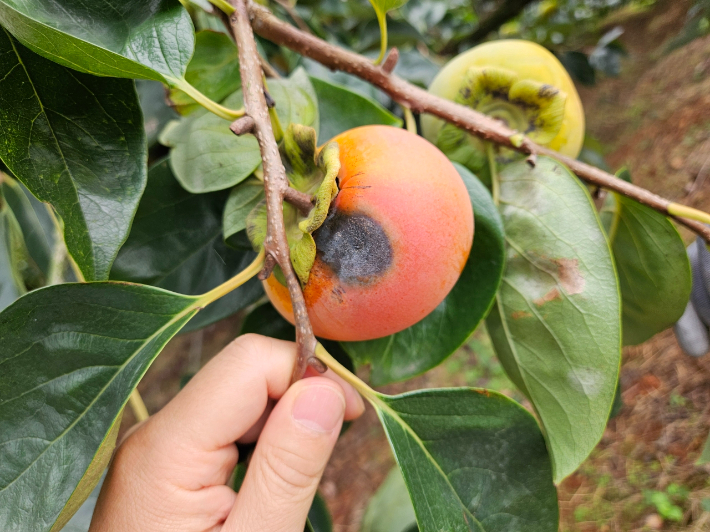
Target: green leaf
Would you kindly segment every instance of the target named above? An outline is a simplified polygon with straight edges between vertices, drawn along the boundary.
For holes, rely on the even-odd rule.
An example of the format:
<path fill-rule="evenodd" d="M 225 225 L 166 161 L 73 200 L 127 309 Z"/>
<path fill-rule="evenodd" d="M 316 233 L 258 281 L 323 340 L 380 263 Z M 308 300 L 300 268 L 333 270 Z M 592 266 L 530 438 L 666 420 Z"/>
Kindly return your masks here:
<path fill-rule="evenodd" d="M 246 222 L 247 216 L 253 209 L 256 205 L 264 199 L 264 186 L 262 182 L 257 179 L 252 179 L 239 184 L 231 191 L 224 209 L 223 220 L 223 228 L 225 241 L 230 242 L 230 238 L 246 229 L 247 224 Z"/>
<path fill-rule="evenodd" d="M 0 342 L 4 346 L 0 355 L 0 446 L 3 458 L 0 462 L 0 530 L 29 530 L 40 532 L 58 529 L 63 523 L 54 526 L 58 518 L 67 519 L 71 516 L 64 510 L 79 502 L 73 493 L 89 495 L 91 481 L 80 484 L 84 478 L 98 479 L 99 462 L 109 460 L 110 434 L 130 394 L 164 345 L 198 310 L 199 300 L 150 287 L 120 283 L 57 284 L 31 292 L 0 313 Z"/>
<path fill-rule="evenodd" d="M 468 261 L 457 283 L 444 301 L 430 314 L 412 327 L 390 336 L 368 341 L 343 343 L 345 350 L 360 364 L 371 364 L 370 379 L 373 385 L 380 385 L 409 378 L 435 367 L 460 347 L 472 333 L 491 308 L 502 277 L 505 254 L 503 223 L 488 191 L 472 173 L 462 166 L 455 165 L 468 189 L 473 208 L 475 226 L 474 241 Z"/>
<path fill-rule="evenodd" d="M 320 123 L 319 142 L 323 143 L 333 138 L 344 131 L 360 126 L 372 124 L 380 124 L 401 127 L 402 121 L 373 100 L 350 90 L 343 86 L 337 85 L 322 79 L 311 77 L 311 81 L 316 92 L 319 109 Z"/>
<path fill-rule="evenodd" d="M 500 209 L 504 224 L 507 244 L 506 267 L 497 300 L 487 320 L 488 330 L 497 354 L 511 380 L 529 397 L 541 420 L 553 460 L 556 483 L 571 474 L 589 454 L 601 438 L 613 403 L 619 368 L 621 336 L 619 288 L 609 246 L 586 188 L 563 166 L 551 158 L 541 157 L 533 169 L 523 160 L 503 168 L 500 175 Z"/>
<path fill-rule="evenodd" d="M 151 168 L 147 186 L 136 215 L 129 238 L 121 249 L 111 272 L 111 279 L 153 285 L 182 294 L 200 295 L 226 281 L 248 266 L 256 256 L 254 252 L 233 250 L 224 245 L 222 233 L 222 212 L 226 199 L 226 192 L 197 195 L 190 194 L 180 187 L 170 170 L 168 160 L 164 159 Z M 230 315 L 254 302 L 263 294 L 260 282 L 253 279 L 212 304 L 191 321 L 185 330 L 192 330 L 203 327 Z"/>
<path fill-rule="evenodd" d="M 160 142 L 171 148 L 171 167 L 180 184 L 187 190 L 194 193 L 203 193 L 229 188 L 242 182 L 261 164 L 261 157 L 257 141 L 253 135 L 248 134 L 237 137 L 229 129 L 230 122 L 203 110 L 198 110 L 187 117 L 170 123 L 161 135 Z M 316 127 L 318 123 L 317 97 L 308 77 L 302 69 L 298 69 L 289 79 L 268 80 L 269 92 L 276 102 L 276 111 L 284 131 L 291 122 Z M 242 90 L 234 93 L 223 102 L 226 107 L 237 108 L 242 106 Z"/>
<path fill-rule="evenodd" d="M 332 532 L 333 528 L 332 518 L 325 502 L 319 493 L 316 494 L 308 513 L 308 523 L 313 531 L 314 532 Z"/>
<path fill-rule="evenodd" d="M 482 389 L 453 389 L 423 390 L 392 397 L 378 395 L 374 403 L 388 437 L 411 497 L 421 532 L 558 532 L 557 494 L 552 479 L 552 468 L 543 437 L 535 420 L 523 407 L 502 395 Z"/>
<path fill-rule="evenodd" d="M 20 262 L 22 259 L 24 244 L 20 227 L 12 211 L 3 197 L 3 191 L 0 187 L 0 310 L 5 308 L 25 293 L 26 289 L 22 278 Z"/>
<path fill-rule="evenodd" d="M 441 68 L 441 66 L 433 61 L 427 56 L 424 56 L 417 48 L 412 48 L 405 50 L 400 50 L 399 59 L 393 73 L 410 82 L 425 88 L 429 86 Z"/>
<path fill-rule="evenodd" d="M 148 147 L 152 147 L 158 142 L 158 138 L 165 125 L 179 116 L 172 108 L 168 106 L 166 98 L 166 89 L 162 83 L 150 80 L 136 80 L 136 87 L 139 98 L 144 119 L 143 122 Z"/>
<path fill-rule="evenodd" d="M 370 2 L 374 8 L 377 13 L 386 13 L 392 10 L 397 9 L 405 5 L 409 0 L 370 0 Z"/>
<path fill-rule="evenodd" d="M 155 0 L 147 3 L 143 0 L 93 0 L 89 2 L 78 0 L 0 0 L 0 23 L 25 45 L 37 53 L 55 62 L 78 71 L 99 76 L 148 79 L 174 83 L 182 78 L 193 51 L 194 31 L 189 15 L 177 0 Z"/>
<path fill-rule="evenodd" d="M 57 245 L 63 245 L 58 237 L 56 228 L 47 205 L 40 202 L 22 185 L 13 179 L 5 177 L 0 184 L 0 191 L 19 224 L 27 249 L 29 259 L 42 277 L 41 284 L 45 283 L 51 278 L 55 268 L 53 255 Z"/>
<path fill-rule="evenodd" d="M 13 173 L 39 200 L 51 203 L 62 217 L 67 248 L 88 281 L 106 279 L 115 256 L 126 237 L 146 181 L 146 162 L 147 154 L 140 107 L 132 81 L 96 77 L 78 73 L 44 59 L 23 47 L 4 30 L 0 32 L 0 129 L 4 134 L 4 141 L 0 145 L 0 157 Z"/>
<path fill-rule="evenodd" d="M 212 100 L 219 102 L 239 89 L 241 85 L 237 47 L 228 35 L 208 30 L 198 32 L 195 36 L 195 49 L 185 74 L 186 81 Z M 186 115 L 202 107 L 180 89 L 172 89 L 170 93 L 170 97 L 177 111 Z"/>
<path fill-rule="evenodd" d="M 416 518 L 414 510 L 401 470 L 395 466 L 370 500 L 366 509 L 361 528 L 361 532 L 407 532 L 412 526 L 416 526 Z"/>
<path fill-rule="evenodd" d="M 684 244 L 677 230 L 668 218 L 652 209 L 624 196 L 609 192 L 601 216 L 606 231 L 609 236 L 618 273 L 622 300 L 623 345 L 634 345 L 642 343 L 658 333 L 670 327 L 681 317 L 689 300 L 691 287 L 691 270 Z"/>

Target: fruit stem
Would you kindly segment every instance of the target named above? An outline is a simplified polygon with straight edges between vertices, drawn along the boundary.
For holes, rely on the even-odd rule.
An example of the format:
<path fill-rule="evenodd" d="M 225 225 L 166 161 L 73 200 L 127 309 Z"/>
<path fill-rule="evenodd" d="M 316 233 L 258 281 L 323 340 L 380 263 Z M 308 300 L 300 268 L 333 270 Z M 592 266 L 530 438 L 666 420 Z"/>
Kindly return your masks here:
<path fill-rule="evenodd" d="M 327 351 L 319 342 L 315 350 L 315 356 L 336 374 L 352 386 L 365 398 L 373 404 L 378 404 L 381 402 L 376 392 L 365 383 L 341 364 L 331 355 Z"/>
<path fill-rule="evenodd" d="M 141 396 L 137 389 L 134 389 L 129 397 L 129 404 L 137 422 L 141 422 L 147 420 L 149 417 L 149 413 Z"/>
<path fill-rule="evenodd" d="M 493 201 L 496 206 L 499 204 L 500 187 L 497 169 L 497 163 L 495 159 L 494 146 L 491 142 L 485 142 L 489 168 L 491 179 L 491 183 L 492 197 Z"/>
<path fill-rule="evenodd" d="M 238 274 L 210 291 L 198 297 L 197 302 L 197 306 L 204 307 L 226 295 L 235 289 L 244 284 L 259 273 L 264 264 L 265 252 L 263 248 L 262 249 L 252 263 Z"/>
<path fill-rule="evenodd" d="M 414 134 L 417 134 L 417 127 L 415 118 L 410 108 L 403 105 L 402 107 L 405 120 L 406 128 L 408 131 Z"/>
<path fill-rule="evenodd" d="M 381 35 L 380 52 L 378 57 L 374 62 L 375 65 L 379 65 L 383 60 L 386 54 L 387 49 L 388 37 L 387 29 L 386 12 L 376 7 L 375 8 Z"/>
<path fill-rule="evenodd" d="M 184 92 L 204 108 L 223 119 L 231 121 L 241 117 L 245 114 L 244 108 L 233 110 L 223 106 L 212 100 L 185 80 L 181 79 L 174 83 L 176 87 Z"/>
<path fill-rule="evenodd" d="M 233 7 L 224 0 L 209 0 L 210 3 L 228 15 L 231 15 L 235 11 L 234 7 Z"/>
<path fill-rule="evenodd" d="M 667 208 L 669 214 L 673 216 L 688 218 L 690 219 L 699 221 L 706 224 L 710 224 L 710 214 L 688 206 L 673 202 L 670 202 Z"/>

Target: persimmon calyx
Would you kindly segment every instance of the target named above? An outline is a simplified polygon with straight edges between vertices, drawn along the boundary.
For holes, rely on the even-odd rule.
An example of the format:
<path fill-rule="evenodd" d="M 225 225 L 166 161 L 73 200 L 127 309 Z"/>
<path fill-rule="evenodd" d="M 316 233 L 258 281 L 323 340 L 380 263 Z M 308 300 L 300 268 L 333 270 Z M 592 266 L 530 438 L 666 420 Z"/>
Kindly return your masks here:
<path fill-rule="evenodd" d="M 558 88 L 529 79 L 523 79 L 515 72 L 502 68 L 473 66 L 468 69 L 463 79 L 455 101 L 501 121 L 518 132 L 520 136 L 525 135 L 538 144 L 547 144 L 557 136 L 563 126 L 567 94 Z M 486 163 L 486 152 L 482 141 L 448 122 L 439 131 L 437 145 L 449 158 L 472 168 L 482 168 Z M 509 162 L 519 156 L 510 149 L 499 149 L 496 158 L 499 163 Z"/>
<path fill-rule="evenodd" d="M 306 216 L 292 205 L 284 201 L 284 219 L 292 264 L 295 272 L 302 284 L 307 284 L 316 256 L 316 245 L 312 235 L 325 221 L 331 204 L 338 192 L 336 179 L 340 169 L 339 146 L 334 141 L 318 148 L 316 144 L 316 133 L 313 128 L 296 124 L 289 124 L 280 147 L 281 156 L 290 185 L 295 189 L 313 196 L 315 205 Z M 266 236 L 266 203 L 261 201 L 252 211 L 247 218 L 247 234 L 253 246 L 260 250 Z M 277 278 L 284 284 L 283 274 L 277 266 L 274 271 Z"/>

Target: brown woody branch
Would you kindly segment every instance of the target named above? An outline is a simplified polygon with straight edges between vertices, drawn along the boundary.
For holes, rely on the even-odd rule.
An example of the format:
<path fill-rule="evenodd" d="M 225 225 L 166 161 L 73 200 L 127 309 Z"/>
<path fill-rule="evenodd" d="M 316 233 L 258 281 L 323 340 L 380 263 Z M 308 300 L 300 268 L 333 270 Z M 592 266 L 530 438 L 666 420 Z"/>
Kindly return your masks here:
<path fill-rule="evenodd" d="M 265 97 L 262 68 L 247 10 L 245 0 L 229 0 L 235 11 L 230 17 L 229 23 L 238 48 L 241 78 L 246 116 L 253 121 L 246 124 L 257 139 L 262 157 L 267 214 L 267 234 L 264 242 L 265 256 L 265 265 L 260 278 L 270 273 L 276 263 L 280 266 L 286 279 L 291 299 L 296 325 L 297 359 L 292 378 L 293 381 L 300 379 L 303 375 L 310 360 L 315 359 L 314 354 L 317 343 L 308 317 L 304 298 L 299 281 L 292 268 L 283 217 L 283 201 L 289 185 L 273 132 Z"/>
<path fill-rule="evenodd" d="M 536 144 L 527 138 L 514 143 L 512 138 L 518 133 L 502 123 L 472 109 L 434 95 L 388 72 L 362 56 L 330 44 L 310 34 L 305 33 L 273 16 L 267 9 L 249 1 L 249 13 L 251 17 L 253 30 L 259 35 L 277 44 L 285 46 L 302 55 L 315 60 L 333 70 L 338 70 L 357 76 L 382 90 L 398 103 L 410 108 L 413 112 L 433 114 L 483 139 L 508 147 L 530 156 L 527 160 L 534 164 L 536 155 L 548 155 L 563 163 L 580 178 L 588 183 L 608 189 L 631 198 L 664 214 L 670 216 L 668 209 L 670 201 L 645 189 L 622 180 L 595 167 L 565 156 L 553 150 Z M 700 222 L 683 218 L 675 219 L 710 242 L 710 229 Z"/>

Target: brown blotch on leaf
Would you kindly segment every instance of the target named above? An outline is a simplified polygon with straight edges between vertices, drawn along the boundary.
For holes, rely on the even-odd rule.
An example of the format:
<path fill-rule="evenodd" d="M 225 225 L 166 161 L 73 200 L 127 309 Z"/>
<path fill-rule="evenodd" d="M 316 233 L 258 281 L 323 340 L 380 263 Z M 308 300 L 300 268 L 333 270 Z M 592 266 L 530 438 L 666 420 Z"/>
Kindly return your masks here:
<path fill-rule="evenodd" d="M 511 318 L 515 320 L 524 318 L 528 317 L 532 317 L 532 314 L 526 311 L 515 311 L 511 314 Z"/>
<path fill-rule="evenodd" d="M 553 289 L 546 293 L 543 297 L 535 299 L 533 302 L 538 306 L 541 306 L 549 302 L 560 298 L 560 293 L 557 288 L 553 288 Z"/>
<path fill-rule="evenodd" d="M 552 260 L 557 266 L 558 280 L 565 292 L 569 295 L 579 294 L 583 292 L 586 284 L 586 282 L 579 269 L 579 263 L 578 259 L 561 259 Z"/>

